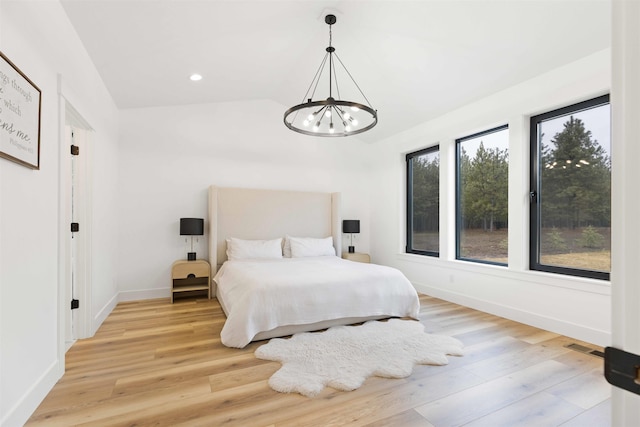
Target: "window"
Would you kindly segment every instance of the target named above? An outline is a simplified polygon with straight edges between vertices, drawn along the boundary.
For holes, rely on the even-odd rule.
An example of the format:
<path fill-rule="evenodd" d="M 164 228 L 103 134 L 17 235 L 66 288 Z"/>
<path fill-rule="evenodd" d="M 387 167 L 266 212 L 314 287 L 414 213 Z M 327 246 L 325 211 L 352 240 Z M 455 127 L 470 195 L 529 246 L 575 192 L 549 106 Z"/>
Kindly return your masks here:
<path fill-rule="evenodd" d="M 531 118 L 530 269 L 535 270 L 608 280 L 611 262 L 610 254 L 611 196 L 610 125 L 609 95 L 536 116 Z"/>
<path fill-rule="evenodd" d="M 508 259 L 508 128 L 506 125 L 456 140 L 457 155 L 456 196 L 457 205 L 456 228 L 456 259 L 502 265 L 506 265 Z"/>
<path fill-rule="evenodd" d="M 407 223 L 406 252 L 432 256 L 439 256 L 439 145 L 406 155 L 407 187 Z"/>

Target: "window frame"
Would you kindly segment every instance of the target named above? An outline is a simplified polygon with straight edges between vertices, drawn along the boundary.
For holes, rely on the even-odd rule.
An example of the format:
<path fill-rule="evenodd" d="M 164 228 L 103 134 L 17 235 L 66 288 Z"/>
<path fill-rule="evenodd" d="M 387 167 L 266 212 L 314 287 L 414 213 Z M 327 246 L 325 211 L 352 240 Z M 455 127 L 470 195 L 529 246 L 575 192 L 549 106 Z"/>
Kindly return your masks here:
<path fill-rule="evenodd" d="M 530 164 L 529 217 L 529 270 L 602 280 L 610 280 L 610 272 L 583 269 L 548 265 L 540 263 L 541 232 L 540 222 L 541 222 L 540 186 L 541 173 L 540 150 L 538 134 L 538 125 L 544 121 L 557 117 L 564 116 L 600 106 L 610 104 L 610 95 L 607 94 L 530 117 Z"/>
<path fill-rule="evenodd" d="M 413 152 L 406 154 L 405 158 L 406 166 L 406 224 L 405 228 L 406 232 L 406 238 L 405 253 L 434 257 L 439 257 L 440 255 L 439 244 L 438 247 L 438 251 L 432 251 L 413 249 L 413 190 L 413 169 L 412 158 L 435 152 L 438 152 L 438 158 L 440 158 L 440 146 L 437 144 L 432 146 Z M 438 215 L 440 215 L 440 190 L 438 187 Z M 440 229 L 439 225 L 440 221 L 438 219 L 438 240 L 440 237 Z"/>
<path fill-rule="evenodd" d="M 460 241 L 461 239 L 462 214 L 461 203 L 462 185 L 460 177 L 460 144 L 464 141 L 477 138 L 486 135 L 509 129 L 509 123 L 459 138 L 455 139 L 455 151 L 456 155 L 455 160 L 455 239 L 455 259 L 457 260 L 492 265 L 504 267 L 508 267 L 508 263 L 503 263 L 492 261 L 463 257 L 461 255 Z"/>

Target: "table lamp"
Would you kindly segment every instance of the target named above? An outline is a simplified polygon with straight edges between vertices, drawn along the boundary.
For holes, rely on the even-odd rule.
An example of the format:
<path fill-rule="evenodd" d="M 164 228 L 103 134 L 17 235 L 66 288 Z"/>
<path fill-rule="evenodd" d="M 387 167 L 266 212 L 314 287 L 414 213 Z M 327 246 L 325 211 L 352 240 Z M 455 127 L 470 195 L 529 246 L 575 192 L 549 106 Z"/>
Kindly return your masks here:
<path fill-rule="evenodd" d="M 192 261 L 196 260 L 196 253 L 193 248 L 193 236 L 198 236 L 203 235 L 204 231 L 204 220 L 199 218 L 180 218 L 180 235 L 191 236 L 191 252 L 188 252 L 187 257 L 188 261 Z"/>
<path fill-rule="evenodd" d="M 343 233 L 349 233 L 351 238 L 350 242 L 350 246 L 348 248 L 348 253 L 354 253 L 355 249 L 353 245 L 353 233 L 360 233 L 360 220 L 343 220 L 342 229 Z"/>

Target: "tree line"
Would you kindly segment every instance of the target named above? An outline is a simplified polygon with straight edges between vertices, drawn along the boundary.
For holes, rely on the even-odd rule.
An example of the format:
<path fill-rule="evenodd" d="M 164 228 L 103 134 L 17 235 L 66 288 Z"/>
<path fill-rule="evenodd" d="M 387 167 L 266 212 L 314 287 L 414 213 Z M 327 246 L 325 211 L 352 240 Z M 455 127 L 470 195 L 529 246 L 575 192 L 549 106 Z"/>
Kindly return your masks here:
<path fill-rule="evenodd" d="M 585 127 L 582 120 L 571 116 L 563 126 L 563 130 L 557 133 L 548 144 L 542 144 L 540 162 L 541 194 L 538 199 L 541 204 L 541 227 L 575 228 L 588 226 L 605 227 L 610 226 L 611 161 L 605 150 Z M 489 231 L 508 226 L 508 149 L 487 148 L 482 141 L 473 158 L 460 146 L 459 156 L 458 191 L 461 196 L 460 207 L 462 227 Z M 439 156 L 420 156 L 412 158 L 413 231 L 418 232 L 437 230 L 439 205 Z"/>
<path fill-rule="evenodd" d="M 493 231 L 497 228 L 507 227 L 508 223 L 508 149 L 486 148 L 482 140 L 474 157 L 470 158 L 464 147 L 460 146 L 459 162 L 459 191 L 461 195 L 460 207 L 462 227 L 468 229 L 475 229 L 480 228 L 485 231 Z"/>

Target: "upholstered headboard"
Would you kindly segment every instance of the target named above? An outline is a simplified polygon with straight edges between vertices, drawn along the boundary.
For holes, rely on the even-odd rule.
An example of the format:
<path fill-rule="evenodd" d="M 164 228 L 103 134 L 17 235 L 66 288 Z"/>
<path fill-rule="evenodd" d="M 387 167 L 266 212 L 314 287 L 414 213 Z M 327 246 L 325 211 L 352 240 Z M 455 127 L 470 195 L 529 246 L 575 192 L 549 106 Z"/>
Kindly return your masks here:
<path fill-rule="evenodd" d="M 209 254 L 213 277 L 226 258 L 226 239 L 233 237 L 245 239 L 272 239 L 288 235 L 300 237 L 323 237 L 332 236 L 337 255 L 341 255 L 341 208 L 340 193 L 331 193 L 287 191 L 235 188 L 211 186 L 209 190 Z"/>

